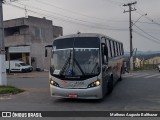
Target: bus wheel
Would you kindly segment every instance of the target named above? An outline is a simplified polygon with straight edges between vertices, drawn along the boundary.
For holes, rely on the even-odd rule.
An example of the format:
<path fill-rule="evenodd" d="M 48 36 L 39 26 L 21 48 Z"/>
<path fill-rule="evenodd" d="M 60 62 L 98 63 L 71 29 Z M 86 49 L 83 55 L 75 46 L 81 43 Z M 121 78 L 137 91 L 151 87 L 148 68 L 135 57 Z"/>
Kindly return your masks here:
<path fill-rule="evenodd" d="M 107 94 L 111 94 L 113 90 L 113 77 L 111 77 L 108 83 L 107 88 Z"/>

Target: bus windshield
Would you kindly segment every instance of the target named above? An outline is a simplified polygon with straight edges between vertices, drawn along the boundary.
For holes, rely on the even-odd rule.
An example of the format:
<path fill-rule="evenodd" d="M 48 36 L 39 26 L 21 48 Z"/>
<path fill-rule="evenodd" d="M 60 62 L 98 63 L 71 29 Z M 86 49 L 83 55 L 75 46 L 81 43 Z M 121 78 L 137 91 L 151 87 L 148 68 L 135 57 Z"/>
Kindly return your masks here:
<path fill-rule="evenodd" d="M 73 38 L 59 39 L 54 41 L 53 46 L 53 53 L 51 61 L 51 67 L 50 71 L 52 75 L 59 77 L 72 78 L 76 78 L 94 76 L 98 75 L 100 71 L 100 67 L 99 52 L 100 43 L 99 38 L 95 37 L 75 37 L 77 38 Z"/>

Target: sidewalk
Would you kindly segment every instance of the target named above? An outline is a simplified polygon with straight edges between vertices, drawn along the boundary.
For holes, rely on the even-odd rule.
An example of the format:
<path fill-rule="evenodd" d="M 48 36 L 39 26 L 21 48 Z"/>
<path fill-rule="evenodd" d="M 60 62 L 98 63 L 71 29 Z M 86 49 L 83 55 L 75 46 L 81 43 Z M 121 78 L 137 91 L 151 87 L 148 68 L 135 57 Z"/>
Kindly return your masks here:
<path fill-rule="evenodd" d="M 49 75 L 49 73 L 44 71 L 39 72 L 35 71 L 31 72 L 25 73 L 12 73 L 8 74 L 7 72 L 7 77 L 10 78 L 33 78 L 40 77 L 40 78 L 44 77 L 48 77 Z"/>

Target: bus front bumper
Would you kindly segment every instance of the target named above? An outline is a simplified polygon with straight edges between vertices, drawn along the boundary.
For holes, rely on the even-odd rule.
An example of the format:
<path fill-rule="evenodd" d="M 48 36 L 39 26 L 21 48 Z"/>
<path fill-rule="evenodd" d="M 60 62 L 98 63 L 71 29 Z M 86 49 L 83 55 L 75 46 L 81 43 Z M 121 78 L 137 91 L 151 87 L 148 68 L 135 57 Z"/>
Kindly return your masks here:
<path fill-rule="evenodd" d="M 102 99 L 102 97 L 103 99 L 102 90 L 101 86 L 93 87 L 94 88 L 79 89 L 69 89 L 61 88 L 50 85 L 50 88 L 51 96 L 56 97 L 69 98 L 84 99 Z"/>

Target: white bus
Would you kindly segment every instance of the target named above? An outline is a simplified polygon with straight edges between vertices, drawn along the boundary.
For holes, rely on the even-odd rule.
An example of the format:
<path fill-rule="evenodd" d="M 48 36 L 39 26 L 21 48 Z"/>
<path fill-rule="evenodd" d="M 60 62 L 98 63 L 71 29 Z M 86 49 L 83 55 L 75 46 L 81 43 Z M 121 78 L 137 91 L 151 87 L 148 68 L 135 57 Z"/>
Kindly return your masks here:
<path fill-rule="evenodd" d="M 50 88 L 51 96 L 67 98 L 93 99 L 102 99 L 107 93 L 111 93 L 113 89 L 115 82 L 122 79 L 121 77 L 123 66 L 123 54 L 124 54 L 122 42 L 117 41 L 111 38 L 101 34 L 91 33 L 81 33 L 78 34 L 63 36 L 56 38 L 53 43 L 52 48 L 50 64 L 50 71 L 49 76 Z M 46 57 L 47 55 L 47 49 L 46 51 Z"/>

